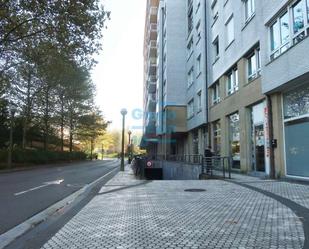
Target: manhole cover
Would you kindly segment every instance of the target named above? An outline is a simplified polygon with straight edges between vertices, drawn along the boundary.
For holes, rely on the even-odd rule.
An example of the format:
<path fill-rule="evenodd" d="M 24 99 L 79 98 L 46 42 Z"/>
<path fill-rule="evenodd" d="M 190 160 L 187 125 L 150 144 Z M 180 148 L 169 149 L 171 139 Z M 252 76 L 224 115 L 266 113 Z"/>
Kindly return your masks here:
<path fill-rule="evenodd" d="M 183 191 L 188 192 L 204 192 L 207 190 L 203 189 L 186 189 Z"/>

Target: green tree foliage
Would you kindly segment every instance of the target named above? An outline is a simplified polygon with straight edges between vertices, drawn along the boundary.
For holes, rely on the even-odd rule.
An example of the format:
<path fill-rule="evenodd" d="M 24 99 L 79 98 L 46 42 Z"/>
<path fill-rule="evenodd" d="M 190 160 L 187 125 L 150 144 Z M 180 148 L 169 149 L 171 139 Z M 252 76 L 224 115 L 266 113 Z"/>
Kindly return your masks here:
<path fill-rule="evenodd" d="M 102 33 L 110 14 L 99 4 L 99 0 L 78 0 L 74 1 L 64 0 L 28 1 L 2 0 L 0 4 L 0 136 L 0 147 L 5 148 L 7 144 L 7 135 L 9 128 L 9 106 L 13 106 L 17 109 L 15 126 L 19 128 L 18 135 L 14 143 L 19 145 L 24 149 L 33 146 L 42 146 L 45 150 L 56 149 L 63 151 L 67 148 L 72 152 L 76 147 L 73 142 L 77 137 L 77 130 L 82 127 L 81 123 L 86 121 L 80 118 L 85 117 L 95 110 L 94 105 L 95 88 L 90 77 L 90 71 L 95 64 L 93 55 L 101 49 Z"/>

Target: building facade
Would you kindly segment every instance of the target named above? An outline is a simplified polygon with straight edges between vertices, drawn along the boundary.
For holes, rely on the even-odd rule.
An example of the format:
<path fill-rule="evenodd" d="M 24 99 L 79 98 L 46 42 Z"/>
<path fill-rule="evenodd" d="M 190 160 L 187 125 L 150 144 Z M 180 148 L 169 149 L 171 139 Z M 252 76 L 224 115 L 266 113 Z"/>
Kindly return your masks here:
<path fill-rule="evenodd" d="M 143 90 L 144 94 L 143 109 L 144 114 L 143 117 L 143 136 L 141 146 L 142 148 L 147 149 L 148 153 L 155 154 L 156 152 L 156 134 L 155 123 L 156 121 L 155 116 L 155 112 L 157 97 L 157 33 L 158 27 L 157 23 L 158 15 L 159 0 L 147 0 L 146 11 L 145 27 L 144 38 L 144 81 Z"/>
<path fill-rule="evenodd" d="M 205 147 L 210 145 L 217 155 L 233 157 L 232 168 L 237 171 L 261 175 L 296 177 L 309 179 L 309 55 L 309 0 L 193 0 L 183 1 L 161 0 L 158 14 L 157 69 L 156 130 L 155 135 L 158 139 L 157 154 L 203 154 Z"/>
<path fill-rule="evenodd" d="M 186 66 L 185 62 L 186 58 L 186 41 L 184 38 L 186 35 L 186 19 L 184 18 L 186 11 L 186 5 L 185 1 L 161 0 L 159 5 L 158 22 L 158 37 L 157 41 L 158 53 L 157 68 L 158 66 L 157 77 L 157 88 L 158 96 L 156 108 L 156 132 L 158 139 L 157 147 L 159 155 L 179 154 L 183 154 L 183 137 L 186 131 Z"/>

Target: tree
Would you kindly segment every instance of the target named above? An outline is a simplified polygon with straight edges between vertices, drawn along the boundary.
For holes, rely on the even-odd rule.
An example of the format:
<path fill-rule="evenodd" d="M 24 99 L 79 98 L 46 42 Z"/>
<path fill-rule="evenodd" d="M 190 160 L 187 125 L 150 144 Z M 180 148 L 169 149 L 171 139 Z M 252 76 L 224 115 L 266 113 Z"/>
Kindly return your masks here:
<path fill-rule="evenodd" d="M 41 43 L 50 42 L 56 47 L 58 51 L 65 49 L 66 54 L 82 63 L 91 65 L 95 62 L 91 56 L 101 48 L 102 29 L 107 18 L 109 18 L 110 13 L 105 11 L 103 6 L 99 6 L 99 0 L 93 0 L 59 1 L 55 0 L 37 1 L 25 1 L 5 0 L 0 3 L 0 56 L 3 59 L 0 64 L 0 77 L 7 70 L 19 62 L 19 54 L 26 48 L 28 48 L 29 43 L 35 47 Z"/>
<path fill-rule="evenodd" d="M 91 113 L 87 114 L 80 117 L 80 122 L 78 128 L 77 136 L 80 141 L 85 143 L 90 142 L 90 154 L 91 160 L 93 157 L 93 152 L 96 139 L 104 134 L 109 122 L 105 122 L 99 110 L 97 108 Z"/>

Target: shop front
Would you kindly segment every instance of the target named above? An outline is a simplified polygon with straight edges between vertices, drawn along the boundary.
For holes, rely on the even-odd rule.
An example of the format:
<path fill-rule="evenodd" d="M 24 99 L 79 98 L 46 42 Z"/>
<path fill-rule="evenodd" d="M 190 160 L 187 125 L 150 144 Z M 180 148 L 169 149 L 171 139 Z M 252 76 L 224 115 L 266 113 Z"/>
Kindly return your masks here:
<path fill-rule="evenodd" d="M 285 159 L 286 175 L 293 177 L 300 177 L 309 178 L 309 82 L 299 87 L 294 89 L 287 92 L 283 94 L 284 127 L 285 149 Z"/>

